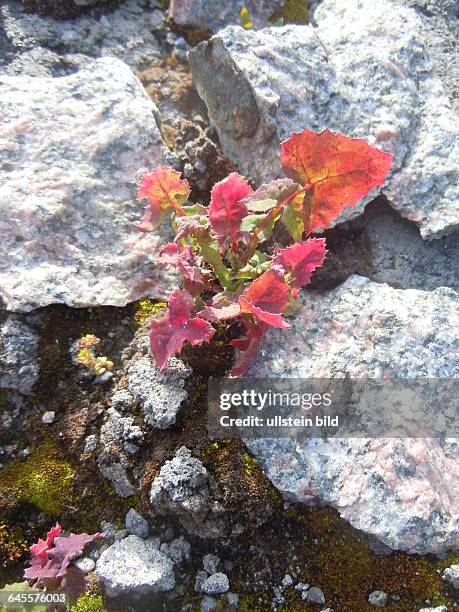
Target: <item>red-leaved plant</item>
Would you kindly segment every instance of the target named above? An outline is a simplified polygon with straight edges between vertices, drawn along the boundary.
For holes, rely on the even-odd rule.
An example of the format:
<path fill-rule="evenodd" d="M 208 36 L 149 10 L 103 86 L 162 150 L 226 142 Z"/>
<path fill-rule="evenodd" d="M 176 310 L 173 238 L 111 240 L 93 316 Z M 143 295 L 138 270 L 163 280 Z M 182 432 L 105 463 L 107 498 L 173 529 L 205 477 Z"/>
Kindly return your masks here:
<path fill-rule="evenodd" d="M 54 591 L 60 590 L 76 597 L 87 590 L 87 584 L 84 572 L 72 564 L 73 560 L 80 556 L 88 543 L 103 538 L 102 534 L 98 533 L 90 535 L 85 533 L 81 534 L 71 534 L 67 537 L 61 537 L 61 526 L 57 523 L 48 533 L 46 540 L 40 539 L 30 547 L 32 558 L 30 567 L 26 568 L 23 576 L 28 580 L 34 581 L 33 587 Z"/>
<path fill-rule="evenodd" d="M 171 218 L 176 234 L 175 240 L 161 249 L 160 262 L 174 265 L 183 277 L 182 287 L 171 294 L 167 313 L 162 320 L 152 320 L 150 336 L 152 353 L 161 369 L 166 367 L 169 357 L 180 352 L 185 341 L 194 346 L 210 341 L 215 331 L 212 322 L 239 318 L 244 336 L 230 343 L 240 351 L 232 374 L 238 376 L 243 374 L 256 358 L 263 335 L 269 326 L 284 328 L 290 327 L 283 316 L 298 297 L 299 289 L 308 284 L 314 271 L 323 264 L 326 253 L 326 239 L 310 237 L 312 232 L 328 228 L 345 207 L 353 206 L 371 190 L 384 183 L 392 162 L 392 154 L 370 147 L 364 140 L 352 138 L 326 130 L 320 133 L 304 130 L 281 144 L 281 162 L 288 178 L 275 180 L 254 190 L 242 176 L 234 172 L 213 187 L 209 207 L 187 204 L 190 193 L 189 183 L 176 171 L 167 167 L 159 167 L 141 177 L 138 196 L 148 200 L 143 219 L 136 227 L 143 232 L 152 231 L 167 218 Z M 276 223 L 283 223 L 294 244 L 280 249 L 271 240 Z"/>

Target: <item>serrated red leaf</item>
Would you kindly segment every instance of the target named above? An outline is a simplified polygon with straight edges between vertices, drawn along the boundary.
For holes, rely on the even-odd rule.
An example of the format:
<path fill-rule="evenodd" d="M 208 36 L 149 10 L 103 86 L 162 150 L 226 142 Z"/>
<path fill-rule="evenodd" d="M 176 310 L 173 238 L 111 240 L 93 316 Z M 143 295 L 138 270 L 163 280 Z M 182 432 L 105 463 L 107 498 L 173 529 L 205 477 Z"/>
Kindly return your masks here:
<path fill-rule="evenodd" d="M 241 313 L 252 314 L 256 320 L 261 321 L 271 326 L 277 327 L 285 329 L 289 327 L 288 323 L 283 319 L 282 314 L 289 303 L 290 299 L 289 294 L 289 289 L 287 285 L 274 270 L 268 270 L 255 280 L 251 284 L 243 293 L 239 298 L 239 302 L 241 309 Z"/>
<path fill-rule="evenodd" d="M 61 525 L 57 522 L 55 526 L 48 532 L 46 540 L 39 539 L 37 543 L 33 544 L 29 549 L 33 557 L 42 559 L 46 559 L 47 555 L 47 551 L 53 546 L 54 541 L 56 537 L 60 536 L 61 532 Z"/>
<path fill-rule="evenodd" d="M 264 323 L 258 324 L 244 320 L 243 322 L 245 335 L 239 339 L 232 340 L 229 344 L 236 348 L 239 352 L 238 356 L 233 367 L 232 372 L 232 376 L 242 376 L 255 361 L 259 352 L 261 341 L 267 327 Z"/>
<path fill-rule="evenodd" d="M 192 315 L 194 304 L 193 297 L 184 290 L 176 289 L 171 295 L 169 301 L 169 308 L 165 316 L 159 321 L 152 320 L 150 335 L 151 349 L 156 361 L 162 370 L 166 367 L 169 357 L 180 352 L 186 341 L 194 347 L 210 340 L 215 332 L 214 328 L 206 320 Z"/>
<path fill-rule="evenodd" d="M 229 238 L 233 246 L 236 244 L 242 219 L 247 215 L 247 208 L 243 201 L 253 193 L 253 190 L 244 178 L 236 173 L 231 173 L 228 177 L 216 184 L 213 188 L 211 194 L 211 200 L 209 208 L 209 220 L 219 242 L 222 242 Z"/>
<path fill-rule="evenodd" d="M 307 187 L 304 206 L 305 230 L 307 234 L 318 229 L 326 229 L 340 214 L 345 207 L 353 206 L 374 188 L 383 184 L 390 169 L 393 157 L 390 153 L 372 147 L 363 140 L 347 137 L 341 134 L 334 134 L 329 129 L 317 134 L 307 129 L 300 133 L 294 134 L 286 141 L 281 144 L 281 161 L 287 174 Z"/>
<path fill-rule="evenodd" d="M 312 238 L 303 242 L 295 244 L 284 249 L 277 249 L 272 262 L 272 269 L 278 271 L 283 274 L 291 274 L 291 285 L 294 289 L 293 296 L 297 297 L 299 289 L 310 282 L 312 273 L 323 264 L 326 252 L 326 240 L 322 238 Z"/>
<path fill-rule="evenodd" d="M 180 215 L 184 214 L 180 207 L 188 200 L 190 189 L 187 179 L 181 179 L 181 173 L 169 167 L 161 166 L 151 171 L 144 174 L 140 181 L 138 193 L 138 199 L 146 198 L 149 203 L 145 208 L 145 213 L 140 223 L 136 225 L 137 229 L 145 232 L 152 231 L 159 222 L 164 211 L 169 209 L 173 209 Z"/>

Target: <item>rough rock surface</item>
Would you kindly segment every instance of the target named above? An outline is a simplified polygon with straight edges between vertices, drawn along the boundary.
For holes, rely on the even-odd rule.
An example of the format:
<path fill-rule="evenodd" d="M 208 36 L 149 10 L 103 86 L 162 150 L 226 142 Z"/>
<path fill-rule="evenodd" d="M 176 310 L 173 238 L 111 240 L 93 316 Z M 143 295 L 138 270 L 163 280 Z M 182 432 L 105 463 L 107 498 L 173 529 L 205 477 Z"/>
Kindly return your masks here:
<path fill-rule="evenodd" d="M 183 26 L 188 26 L 200 28 L 207 28 L 215 32 L 221 28 L 231 24 L 240 24 L 240 12 L 243 7 L 248 9 L 255 27 L 263 27 L 267 25 L 271 16 L 283 6 L 285 0 L 233 0 L 229 2 L 225 0 L 171 0 L 169 14 L 176 24 Z"/>
<path fill-rule="evenodd" d="M 445 569 L 442 575 L 443 580 L 448 583 L 456 589 L 459 589 L 459 565 L 452 565 Z"/>
<path fill-rule="evenodd" d="M 159 162 L 162 152 L 162 142 L 153 115 L 155 107 L 127 66 L 114 58 L 104 58 L 74 75 L 57 79 L 1 76 L 3 122 L 0 131 L 0 140 L 3 153 L 0 165 L 0 294 L 9 309 L 25 311 L 55 302 L 77 307 L 104 304 L 121 306 L 146 294 L 163 295 L 171 284 L 171 273 L 153 265 L 161 238 L 155 234 L 142 235 L 131 226 L 141 216 L 141 205 L 135 201 L 136 177 L 139 170 Z"/>
<path fill-rule="evenodd" d="M 0 389 L 8 389 L 24 395 L 29 394 L 38 378 L 39 367 L 37 361 L 37 351 L 39 339 L 31 329 L 14 315 L 9 315 L 0 327 Z"/>
<path fill-rule="evenodd" d="M 147 538 L 149 533 L 149 527 L 148 523 L 144 517 L 137 512 L 134 508 L 130 508 L 130 509 L 126 515 L 125 520 L 126 529 L 129 534 L 138 536 L 143 539 Z"/>
<path fill-rule="evenodd" d="M 162 466 L 159 474 L 153 481 L 150 493 L 151 510 L 153 514 L 163 514 L 175 516 L 188 533 L 205 538 L 217 538 L 222 536 L 225 526 L 219 514 L 218 502 L 214 499 L 213 487 L 207 470 L 199 460 L 191 456 L 191 451 L 185 447 L 181 447 L 176 453 L 175 457 Z"/>
<path fill-rule="evenodd" d="M 77 19 L 60 22 L 50 18 L 26 13 L 19 3 L 13 0 L 8 0 L 0 6 L 0 18 L 5 33 L 0 39 L 0 72 L 33 76 L 47 75 L 60 76 L 74 72 L 95 58 L 112 56 L 122 60 L 135 71 L 139 71 L 158 59 L 160 55 L 159 45 L 154 33 L 164 27 L 164 15 L 157 0 L 128 0 L 113 11 L 100 16 L 93 15 L 83 16 Z"/>
<path fill-rule="evenodd" d="M 135 598 L 161 591 L 167 591 L 175 587 L 175 581 L 172 561 L 158 550 L 158 540 L 144 540 L 135 535 L 131 535 L 126 538 L 115 543 L 102 553 L 96 565 L 96 572 L 103 584 L 109 597 L 123 596 L 127 595 Z"/>
<path fill-rule="evenodd" d="M 423 554 L 428 552 L 439 553 L 459 546 L 459 501 L 457 484 L 459 477 L 459 442 L 454 439 L 321 439 L 315 438 L 300 442 L 285 438 L 251 440 L 248 445 L 275 486 L 289 499 L 309 503 L 324 503 L 334 507 L 357 528 L 378 538 L 392 548 Z M 430 293 L 416 290 L 397 290 L 353 275 L 340 287 L 323 295 L 309 293 L 304 295 L 302 309 L 295 314 L 290 331 L 269 333 L 251 375 L 261 377 L 316 378 L 458 378 L 459 366 L 456 330 L 459 325 L 457 293 L 442 287 Z"/>
<path fill-rule="evenodd" d="M 395 0 L 364 0 L 360 2 L 324 0 L 315 12 L 316 26 L 289 26 L 265 29 L 257 32 L 230 26 L 190 52 L 190 63 L 199 93 L 206 103 L 211 121 L 217 129 L 224 153 L 257 182 L 282 174 L 278 157 L 279 143 L 293 132 L 307 128 L 317 131 L 327 128 L 351 136 L 364 138 L 372 144 L 392 152 L 395 157 L 392 174 L 384 189 L 392 205 L 404 216 L 417 222 L 424 238 L 434 238 L 452 231 L 459 223 L 459 126 L 442 81 L 428 55 L 423 38 L 423 19 L 414 9 L 396 4 Z M 341 220 L 359 214 L 371 195 L 356 209 L 346 212 Z"/>
<path fill-rule="evenodd" d="M 183 401 L 187 398 L 187 393 L 184 389 L 185 380 L 191 374 L 191 369 L 183 364 L 180 360 L 175 358 L 171 359 L 167 369 L 163 371 L 159 369 L 153 361 L 149 354 L 137 361 L 128 370 L 128 388 L 131 393 L 140 403 L 146 425 L 153 428 L 165 429 L 175 423 L 177 414 Z"/>

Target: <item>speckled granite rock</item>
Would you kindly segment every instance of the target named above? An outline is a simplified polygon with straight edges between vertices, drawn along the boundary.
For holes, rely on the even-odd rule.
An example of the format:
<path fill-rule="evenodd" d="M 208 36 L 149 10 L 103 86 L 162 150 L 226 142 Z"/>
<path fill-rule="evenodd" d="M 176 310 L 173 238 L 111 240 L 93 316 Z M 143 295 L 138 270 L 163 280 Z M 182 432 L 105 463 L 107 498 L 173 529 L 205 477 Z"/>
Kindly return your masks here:
<path fill-rule="evenodd" d="M 215 31 L 230 24 L 240 24 L 240 12 L 242 7 L 246 7 L 249 11 L 255 27 L 262 27 L 267 25 L 270 17 L 283 6 L 285 0 L 232 0 L 228 2 L 228 0 L 171 0 L 169 12 L 170 16 L 178 25 L 209 29 Z"/>
<path fill-rule="evenodd" d="M 285 438 L 246 441 L 266 474 L 287 499 L 308 503 L 323 503 L 335 507 L 353 526 L 377 537 L 390 547 L 414 553 L 439 553 L 459 547 L 459 442 L 455 439 L 311 439 L 301 443 Z M 346 376 L 353 378 L 457 378 L 459 373 L 458 343 L 456 331 L 459 327 L 458 298 L 454 291 L 444 288 L 429 292 L 414 290 L 397 290 L 354 275 L 338 288 L 323 295 L 307 293 L 303 297 L 303 308 L 295 315 L 290 331 L 269 333 L 251 375 L 263 377 L 333 378 Z"/>
<path fill-rule="evenodd" d="M 7 389 L 25 395 L 29 395 L 38 378 L 39 367 L 37 361 L 37 352 L 39 339 L 31 329 L 14 315 L 9 315 L 0 327 L 0 389 Z"/>
<path fill-rule="evenodd" d="M 171 286 L 172 274 L 154 263 L 161 239 L 157 234 L 142 235 L 131 226 L 140 216 L 142 207 L 135 199 L 137 174 L 141 169 L 159 162 L 163 151 L 161 138 L 153 116 L 155 107 L 127 66 L 115 58 L 104 58 L 74 75 L 58 78 L 0 77 L 2 125 L 0 129 L 0 145 L 3 150 L 0 167 L 0 294 L 9 309 L 26 311 L 55 302 L 77 307 L 105 304 L 121 306 L 144 295 L 164 295 Z"/>
<path fill-rule="evenodd" d="M 259 182 L 281 173 L 278 157 L 279 143 L 295 131 L 307 128 L 317 131 L 327 128 L 353 136 L 361 137 L 395 155 L 392 175 L 384 189 L 392 204 L 404 216 L 417 222 L 424 238 L 433 238 L 447 233 L 459 226 L 459 125 L 441 80 L 435 73 L 435 64 L 430 61 L 423 39 L 424 26 L 422 18 L 415 10 L 398 4 L 393 0 L 364 0 L 360 2 L 324 0 L 314 13 L 317 26 L 287 26 L 254 32 L 231 26 L 190 51 L 190 62 L 199 93 L 206 102 L 211 120 L 218 132 L 224 153 L 237 164 L 242 172 Z M 347 211 L 340 219 L 346 219 L 362 212 L 363 202 L 358 208 Z"/>
<path fill-rule="evenodd" d="M 84 15 L 77 19 L 60 22 L 51 18 L 26 13 L 21 5 L 16 0 L 7 0 L 0 5 L 0 19 L 5 33 L 0 39 L 0 73 L 35 76 L 43 75 L 60 76 L 72 73 L 88 64 L 93 58 L 112 56 L 122 60 L 136 72 L 160 60 L 160 48 L 154 33 L 164 28 L 164 14 L 156 0 L 129 0 L 122 2 L 118 8 L 101 16 Z"/>
<path fill-rule="evenodd" d="M 158 543 L 156 539 L 144 540 L 135 535 L 131 535 L 126 538 L 115 543 L 102 553 L 96 565 L 96 572 L 105 588 L 109 597 L 126 596 L 136 599 L 155 592 L 171 590 L 175 585 L 175 580 L 172 561 L 158 550 Z"/>

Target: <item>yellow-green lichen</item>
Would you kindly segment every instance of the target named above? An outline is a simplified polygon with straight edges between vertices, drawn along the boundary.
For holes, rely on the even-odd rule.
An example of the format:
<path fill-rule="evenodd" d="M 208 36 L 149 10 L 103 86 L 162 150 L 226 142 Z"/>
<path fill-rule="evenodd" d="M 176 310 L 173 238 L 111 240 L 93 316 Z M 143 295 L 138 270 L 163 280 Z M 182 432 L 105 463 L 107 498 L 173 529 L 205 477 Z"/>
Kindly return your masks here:
<path fill-rule="evenodd" d="M 304 24 L 308 22 L 308 9 L 306 0 L 286 0 L 282 8 L 278 14 L 276 14 L 277 19 L 282 19 L 284 24 Z"/>
<path fill-rule="evenodd" d="M 102 596 L 98 595 L 92 595 L 88 593 L 85 593 L 79 597 L 76 604 L 70 608 L 71 612 L 101 612 L 103 609 L 103 600 Z"/>
<path fill-rule="evenodd" d="M 134 325 L 135 329 L 141 327 L 149 317 L 154 316 L 162 316 L 167 306 L 166 302 L 161 302 L 155 301 L 149 298 L 144 298 L 137 301 L 135 306 Z"/>
<path fill-rule="evenodd" d="M 25 461 L 16 461 L 6 466 L 0 474 L 0 506 L 2 497 L 9 497 L 14 496 L 17 502 L 24 502 L 32 504 L 42 511 L 51 516 L 58 516 L 64 504 L 70 504 L 73 496 L 73 487 L 74 471 L 70 464 L 62 457 L 54 443 L 47 442 L 34 449 Z"/>

